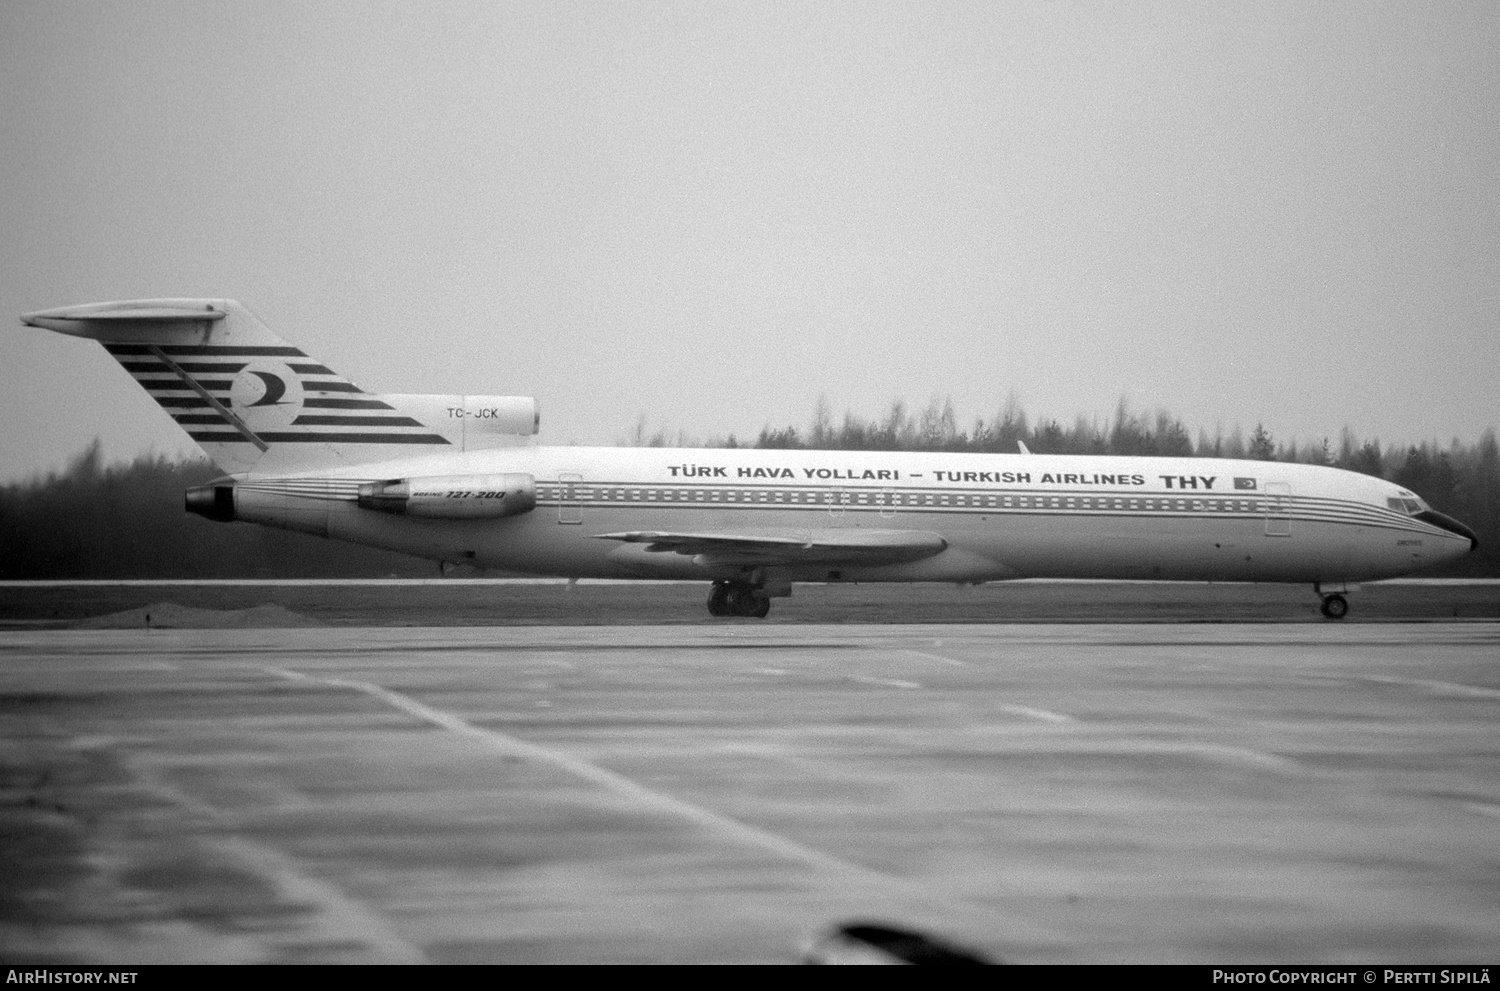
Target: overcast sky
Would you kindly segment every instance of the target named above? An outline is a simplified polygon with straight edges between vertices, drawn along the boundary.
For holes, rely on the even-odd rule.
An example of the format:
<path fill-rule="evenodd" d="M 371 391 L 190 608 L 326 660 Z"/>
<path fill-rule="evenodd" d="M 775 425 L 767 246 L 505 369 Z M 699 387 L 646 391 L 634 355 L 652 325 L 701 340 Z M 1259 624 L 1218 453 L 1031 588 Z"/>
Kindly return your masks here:
<path fill-rule="evenodd" d="M 536 395 L 545 443 L 612 443 L 646 422 L 703 438 L 807 422 L 820 393 L 836 410 L 876 417 L 893 401 L 951 395 L 963 424 L 992 415 L 1013 389 L 1032 417 L 1108 416 L 1121 395 L 1142 411 L 1166 406 L 1193 429 L 1264 423 L 1278 439 L 1356 433 L 1388 442 L 1477 438 L 1500 413 L 1500 3 L 904 3 L 209 2 L 7 0 L 0 8 L 0 261 L 0 481 L 57 467 L 99 434 L 111 458 L 191 446 L 97 345 L 19 326 L 23 310 L 148 295 L 236 297 L 291 341 L 372 391 Z"/>

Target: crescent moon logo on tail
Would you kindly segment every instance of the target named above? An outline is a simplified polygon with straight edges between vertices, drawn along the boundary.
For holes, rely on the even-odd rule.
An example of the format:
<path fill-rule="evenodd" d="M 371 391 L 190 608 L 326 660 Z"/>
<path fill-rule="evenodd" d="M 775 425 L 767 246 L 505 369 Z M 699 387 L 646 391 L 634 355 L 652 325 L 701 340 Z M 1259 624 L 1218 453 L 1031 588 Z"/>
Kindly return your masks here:
<path fill-rule="evenodd" d="M 266 390 L 264 396 L 254 403 L 248 404 L 252 407 L 256 407 L 272 405 L 280 405 L 279 401 L 286 391 L 286 384 L 277 376 L 268 372 L 252 371 L 251 373 L 263 381 Z"/>

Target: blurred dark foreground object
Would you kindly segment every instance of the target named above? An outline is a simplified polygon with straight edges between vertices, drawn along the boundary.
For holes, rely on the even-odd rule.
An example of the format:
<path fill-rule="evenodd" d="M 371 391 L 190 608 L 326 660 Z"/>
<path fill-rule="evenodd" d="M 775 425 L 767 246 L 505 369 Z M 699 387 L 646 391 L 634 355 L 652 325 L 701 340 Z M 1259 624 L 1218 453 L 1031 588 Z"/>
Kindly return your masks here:
<path fill-rule="evenodd" d="M 972 950 L 957 947 L 921 933 L 868 922 L 855 922 L 837 926 L 815 940 L 803 956 L 803 963 L 815 965 L 983 965 L 998 961 L 988 961 Z"/>

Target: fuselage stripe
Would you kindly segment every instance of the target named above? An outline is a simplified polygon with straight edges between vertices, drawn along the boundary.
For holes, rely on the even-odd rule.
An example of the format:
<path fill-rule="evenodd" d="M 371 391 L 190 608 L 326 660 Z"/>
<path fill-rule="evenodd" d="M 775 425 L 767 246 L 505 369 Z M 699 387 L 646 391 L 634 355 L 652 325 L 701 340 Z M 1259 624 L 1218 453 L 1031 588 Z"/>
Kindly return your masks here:
<path fill-rule="evenodd" d="M 235 357 L 308 357 L 296 347 L 280 346 L 180 345 L 159 345 L 162 352 L 169 355 Z M 151 354 L 150 348 L 158 345 L 130 344 L 104 344 L 105 348 L 113 355 L 145 356 Z"/>
<path fill-rule="evenodd" d="M 349 399 L 306 397 L 303 401 L 303 408 L 358 410 L 394 410 L 391 406 L 381 401 L 372 399 Z"/>
<path fill-rule="evenodd" d="M 245 367 L 245 363 L 191 362 L 183 362 L 178 365 L 182 370 L 191 374 L 236 374 Z M 167 366 L 159 362 L 145 362 L 123 361 L 119 364 L 133 374 L 155 374 L 170 375 L 174 374 Z"/>
<path fill-rule="evenodd" d="M 293 426 L 343 426 L 356 427 L 371 426 L 412 427 L 425 428 L 424 424 L 412 418 L 398 415 L 382 416 L 299 415 L 293 422 Z"/>
<path fill-rule="evenodd" d="M 302 388 L 308 392 L 337 392 L 363 394 L 363 390 L 351 383 L 339 381 L 302 380 Z"/>
<path fill-rule="evenodd" d="M 411 433 L 407 434 L 312 432 L 275 432 L 257 431 L 257 436 L 266 443 L 320 443 L 343 444 L 420 445 L 449 445 L 451 441 L 438 435 Z M 189 436 L 196 441 L 223 443 L 239 443 L 248 441 L 237 433 L 189 431 Z"/>
<path fill-rule="evenodd" d="M 192 391 L 192 386 L 178 379 L 164 380 L 138 379 L 139 384 L 147 390 L 152 392 L 169 391 Z M 213 391 L 227 391 L 231 388 L 232 382 L 227 380 L 202 380 L 194 379 L 195 383 L 202 388 Z"/>

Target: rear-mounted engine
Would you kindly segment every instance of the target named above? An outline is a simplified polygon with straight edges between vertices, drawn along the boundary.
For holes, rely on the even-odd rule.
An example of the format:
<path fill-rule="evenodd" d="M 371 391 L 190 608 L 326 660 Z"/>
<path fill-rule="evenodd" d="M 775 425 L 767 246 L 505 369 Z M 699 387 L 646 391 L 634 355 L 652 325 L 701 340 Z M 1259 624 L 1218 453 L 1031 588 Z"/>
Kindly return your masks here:
<path fill-rule="evenodd" d="M 229 522 L 235 520 L 235 503 L 233 485 L 202 485 L 185 490 L 185 510 L 212 520 L 222 522 Z"/>
<path fill-rule="evenodd" d="M 510 473 L 490 475 L 447 476 L 401 479 L 370 483 L 359 486 L 358 505 L 363 508 L 429 518 L 462 519 L 507 517 L 527 512 L 536 506 L 535 479 L 529 474 Z"/>

